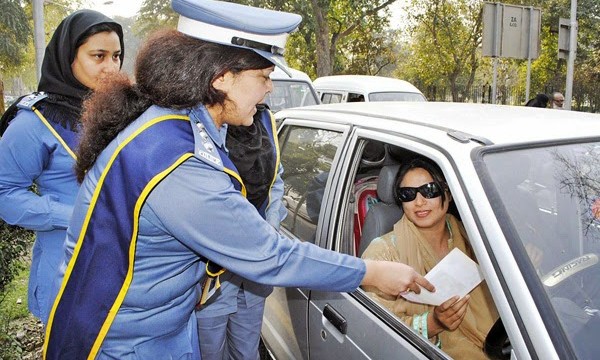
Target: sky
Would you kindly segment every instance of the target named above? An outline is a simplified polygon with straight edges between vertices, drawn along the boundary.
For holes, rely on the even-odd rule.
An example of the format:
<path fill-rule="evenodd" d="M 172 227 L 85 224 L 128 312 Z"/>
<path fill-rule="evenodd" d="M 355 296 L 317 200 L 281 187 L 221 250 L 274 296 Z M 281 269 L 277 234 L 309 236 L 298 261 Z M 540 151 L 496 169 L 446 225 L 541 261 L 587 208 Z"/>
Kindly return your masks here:
<path fill-rule="evenodd" d="M 106 15 L 111 17 L 116 15 L 124 17 L 130 17 L 135 16 L 142 4 L 143 0 L 87 0 L 90 5 L 90 8 L 98 11 Z M 404 7 L 408 2 L 408 0 L 398 0 L 393 4 L 391 5 L 392 15 L 392 27 L 401 28 L 404 21 Z"/>
<path fill-rule="evenodd" d="M 89 8 L 96 10 L 110 17 L 116 16 L 129 17 L 135 16 L 141 6 L 143 0 L 88 0 Z"/>

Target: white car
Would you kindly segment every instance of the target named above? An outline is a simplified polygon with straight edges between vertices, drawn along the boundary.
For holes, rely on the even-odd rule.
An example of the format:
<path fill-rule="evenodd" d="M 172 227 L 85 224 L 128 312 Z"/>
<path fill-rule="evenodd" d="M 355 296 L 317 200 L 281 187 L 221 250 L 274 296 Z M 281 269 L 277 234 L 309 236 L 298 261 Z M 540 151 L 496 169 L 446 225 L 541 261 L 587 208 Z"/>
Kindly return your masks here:
<path fill-rule="evenodd" d="M 313 83 L 319 95 L 321 102 L 325 104 L 334 103 L 354 102 L 393 101 L 426 101 L 425 97 L 419 89 L 412 84 L 404 80 L 393 78 L 379 76 L 357 75 L 334 75 L 316 78 Z"/>
<path fill-rule="evenodd" d="M 398 208 L 385 194 L 391 190 L 385 176 L 390 168 L 416 155 L 427 157 L 442 169 L 484 278 L 501 318 L 487 335 L 485 350 L 492 359 L 595 359 L 600 352 L 600 115 L 568 111 L 478 104 L 415 102 L 366 103 L 334 104 L 283 110 L 275 115 L 280 122 L 279 135 L 288 215 L 280 231 L 292 239 L 312 242 L 322 247 L 358 257 L 372 238 L 387 232 L 398 218 Z M 351 293 L 325 292 L 294 288 L 277 288 L 267 300 L 262 331 L 262 339 L 271 356 L 278 359 L 447 359 L 448 355 L 420 336 L 396 316 L 359 289 Z M 534 256 L 525 250 L 532 245 L 540 251 Z M 369 227 L 374 216 L 380 228 Z"/>
<path fill-rule="evenodd" d="M 287 74 L 276 66 L 270 77 L 273 83 L 273 91 L 266 96 L 264 101 L 269 107 L 272 112 L 276 112 L 283 109 L 304 106 L 315 105 L 320 103 L 310 78 L 306 73 L 295 69 L 289 69 L 292 74 L 291 79 Z"/>

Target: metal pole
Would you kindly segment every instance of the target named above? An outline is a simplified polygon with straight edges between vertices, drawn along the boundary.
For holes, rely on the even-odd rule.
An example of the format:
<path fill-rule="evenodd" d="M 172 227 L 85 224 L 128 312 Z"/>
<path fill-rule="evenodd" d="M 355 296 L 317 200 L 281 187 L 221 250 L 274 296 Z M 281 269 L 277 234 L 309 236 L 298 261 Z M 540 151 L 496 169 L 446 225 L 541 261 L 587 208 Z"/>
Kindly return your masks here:
<path fill-rule="evenodd" d="M 496 105 L 497 89 L 497 74 L 498 58 L 494 56 L 493 61 L 493 73 L 492 92 L 492 99 L 491 103 Z"/>
<path fill-rule="evenodd" d="M 33 9 L 34 37 L 35 58 L 36 74 L 37 81 L 39 82 L 41 75 L 41 70 L 45 47 L 44 15 L 43 8 L 44 4 L 43 0 L 33 0 L 32 5 Z"/>
<path fill-rule="evenodd" d="M 566 83 L 565 96 L 564 107 L 567 111 L 571 109 L 572 99 L 572 91 L 574 74 L 574 66 L 576 54 L 577 46 L 577 38 L 578 26 L 576 17 L 577 11 L 577 0 L 571 0 L 570 27 L 569 50 L 568 60 L 567 65 L 567 70 Z"/>
<path fill-rule="evenodd" d="M 529 26 L 528 49 L 528 60 L 527 65 L 526 88 L 526 94 L 524 103 L 526 103 L 530 97 L 531 70 L 532 47 L 533 39 L 532 40 L 534 30 L 533 17 L 533 8 L 531 5 L 528 9 L 529 19 Z"/>
<path fill-rule="evenodd" d="M 527 64 L 526 87 L 525 102 L 526 103 L 530 97 L 530 92 L 531 72 L 531 59 L 529 56 Z"/>

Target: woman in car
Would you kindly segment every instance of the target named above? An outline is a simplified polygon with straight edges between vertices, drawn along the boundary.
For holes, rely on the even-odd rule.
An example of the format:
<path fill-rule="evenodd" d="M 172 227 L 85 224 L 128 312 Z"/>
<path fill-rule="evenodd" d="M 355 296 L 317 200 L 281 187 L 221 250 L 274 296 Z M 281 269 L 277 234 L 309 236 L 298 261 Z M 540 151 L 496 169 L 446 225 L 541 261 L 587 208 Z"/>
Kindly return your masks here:
<path fill-rule="evenodd" d="M 447 211 L 452 198 L 442 173 L 438 166 L 428 160 L 416 158 L 401 166 L 396 179 L 395 195 L 397 203 L 402 207 L 404 214 L 391 232 L 373 240 L 362 255 L 363 259 L 396 261 L 408 264 L 424 275 L 454 248 L 459 249 L 474 260 L 474 255 L 469 245 L 465 230 L 461 222 Z M 468 295 L 460 299 L 456 296 L 437 306 L 428 305 L 410 302 L 401 297 L 387 295 L 370 286 L 363 287 L 373 297 L 398 316 L 421 335 L 430 340 L 453 357 L 463 359 L 485 359 L 483 345 L 486 335 L 498 317 L 497 312 L 487 286 L 482 283 Z"/>

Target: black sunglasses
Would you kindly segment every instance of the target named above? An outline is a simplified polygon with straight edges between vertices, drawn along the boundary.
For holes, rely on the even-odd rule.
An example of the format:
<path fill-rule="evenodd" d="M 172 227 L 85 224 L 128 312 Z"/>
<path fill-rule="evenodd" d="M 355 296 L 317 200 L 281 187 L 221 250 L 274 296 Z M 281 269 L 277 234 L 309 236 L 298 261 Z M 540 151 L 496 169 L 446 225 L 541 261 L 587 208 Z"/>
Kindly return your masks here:
<path fill-rule="evenodd" d="M 401 202 L 410 202 L 415 200 L 418 191 L 424 198 L 429 199 L 435 198 L 441 196 L 443 191 L 442 187 L 435 182 L 431 182 L 418 187 L 397 187 L 396 192 L 397 199 Z"/>

